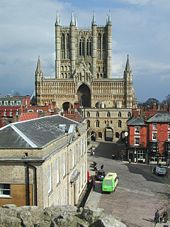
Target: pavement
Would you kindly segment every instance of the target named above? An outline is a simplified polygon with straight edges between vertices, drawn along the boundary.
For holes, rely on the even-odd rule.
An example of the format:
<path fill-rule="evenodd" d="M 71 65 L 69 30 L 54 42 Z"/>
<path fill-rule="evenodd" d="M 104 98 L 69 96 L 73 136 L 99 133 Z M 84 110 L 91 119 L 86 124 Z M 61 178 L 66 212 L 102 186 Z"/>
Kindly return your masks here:
<path fill-rule="evenodd" d="M 101 182 L 96 181 L 98 182 L 95 182 L 95 187 L 93 188 L 92 189 L 86 202 L 86 206 L 93 208 L 103 208 L 107 214 L 111 214 L 116 218 L 120 220 L 120 216 L 123 210 L 127 208 L 126 214 L 128 213 L 128 209 L 130 208 L 129 213 L 132 219 L 131 223 L 124 222 L 126 223 L 128 227 L 154 227 L 152 226 L 159 227 L 170 227 L 170 220 L 166 223 L 158 223 L 155 225 L 153 221 L 153 218 L 148 219 L 148 221 L 146 217 L 145 222 L 144 222 L 140 225 L 139 223 L 135 225 L 133 221 L 134 220 L 138 218 L 137 214 L 141 215 L 142 214 L 140 213 L 145 211 L 147 197 L 148 197 L 148 201 L 152 198 L 153 205 L 148 204 L 153 207 L 149 207 L 148 205 L 148 212 L 150 208 L 151 208 L 150 215 L 149 217 L 152 217 L 153 211 L 154 210 L 153 203 L 157 205 L 157 198 L 155 198 L 154 192 L 153 194 L 148 191 L 140 192 L 135 189 L 133 190 L 127 190 L 123 187 L 119 186 L 117 192 L 109 194 L 109 195 L 102 194 L 101 189 Z M 100 144 L 96 142 L 92 142 L 94 143 L 89 145 L 88 160 L 88 162 L 89 166 L 93 159 L 93 156 L 90 155 L 90 150 L 91 146 L 95 146 L 97 148 Z M 133 199 L 135 194 L 137 200 L 131 201 L 131 197 L 133 193 Z M 90 173 L 90 175 L 94 175 L 95 173 L 89 167 Z M 124 207 L 126 200 L 127 202 L 127 206 L 132 206 L 128 208 Z M 110 209 L 109 211 L 110 207 L 114 209 L 113 213 Z M 140 198 L 140 204 L 136 203 Z M 115 210 L 114 205 L 116 206 L 117 206 L 117 210 Z M 124 219 L 123 214 L 122 215 L 122 219 Z M 143 200 L 143 197 L 145 197 L 145 200 Z M 147 222 L 147 225 L 143 224 Z M 114 200 L 114 204 L 113 203 Z"/>

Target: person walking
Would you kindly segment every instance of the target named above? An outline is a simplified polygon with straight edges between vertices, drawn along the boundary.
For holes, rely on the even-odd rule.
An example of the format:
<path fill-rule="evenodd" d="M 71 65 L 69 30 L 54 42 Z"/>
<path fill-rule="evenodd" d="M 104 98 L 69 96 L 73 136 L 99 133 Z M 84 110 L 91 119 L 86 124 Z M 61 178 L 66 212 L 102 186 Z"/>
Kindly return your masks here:
<path fill-rule="evenodd" d="M 155 211 L 154 221 L 155 225 L 154 225 L 155 227 L 158 222 L 159 224 L 160 215 L 159 214 L 159 210 L 157 209 L 156 213 Z"/>

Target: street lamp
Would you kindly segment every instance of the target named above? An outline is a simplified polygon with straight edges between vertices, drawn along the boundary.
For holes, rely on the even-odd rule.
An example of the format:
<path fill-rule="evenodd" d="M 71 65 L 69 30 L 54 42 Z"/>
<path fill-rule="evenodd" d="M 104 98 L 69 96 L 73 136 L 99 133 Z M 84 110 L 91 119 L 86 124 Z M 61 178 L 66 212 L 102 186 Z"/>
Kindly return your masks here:
<path fill-rule="evenodd" d="M 123 134 L 123 136 L 125 143 L 125 152 L 126 152 L 125 156 L 127 160 L 129 160 L 129 156 L 128 147 L 128 133 L 126 130 Z"/>

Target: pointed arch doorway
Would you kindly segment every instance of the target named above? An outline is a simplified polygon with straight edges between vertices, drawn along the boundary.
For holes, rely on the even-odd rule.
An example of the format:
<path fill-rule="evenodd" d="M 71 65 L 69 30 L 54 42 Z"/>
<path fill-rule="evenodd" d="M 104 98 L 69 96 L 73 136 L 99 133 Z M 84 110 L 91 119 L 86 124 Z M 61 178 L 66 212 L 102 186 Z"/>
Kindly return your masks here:
<path fill-rule="evenodd" d="M 86 84 L 82 84 L 78 89 L 77 91 L 78 101 L 80 105 L 80 106 L 87 107 L 91 107 L 91 92 L 89 88 Z"/>

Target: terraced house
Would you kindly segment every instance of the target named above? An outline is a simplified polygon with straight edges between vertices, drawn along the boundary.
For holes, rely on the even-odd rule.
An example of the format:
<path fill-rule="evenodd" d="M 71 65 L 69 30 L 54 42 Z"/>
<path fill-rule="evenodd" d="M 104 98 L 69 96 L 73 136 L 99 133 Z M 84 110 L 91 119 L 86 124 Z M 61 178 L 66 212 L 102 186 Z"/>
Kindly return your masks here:
<path fill-rule="evenodd" d="M 133 118 L 128 121 L 128 127 L 129 135 L 128 140 L 129 138 L 128 145 L 129 143 L 127 158 L 130 159 L 135 162 L 147 162 L 145 163 L 154 162 L 164 162 L 168 164 L 169 164 L 170 156 L 170 114 L 166 112 L 159 112 L 154 115 L 146 120 L 141 117 Z"/>
<path fill-rule="evenodd" d="M 79 123 L 59 115 L 50 116 L 11 124 L 0 129 L 0 205 L 12 203 L 18 206 L 25 205 L 36 205 L 42 207 L 47 207 L 53 205 L 58 205 L 69 204 L 76 205 L 79 201 L 82 194 L 86 187 L 87 177 L 87 146 L 86 123 Z"/>

